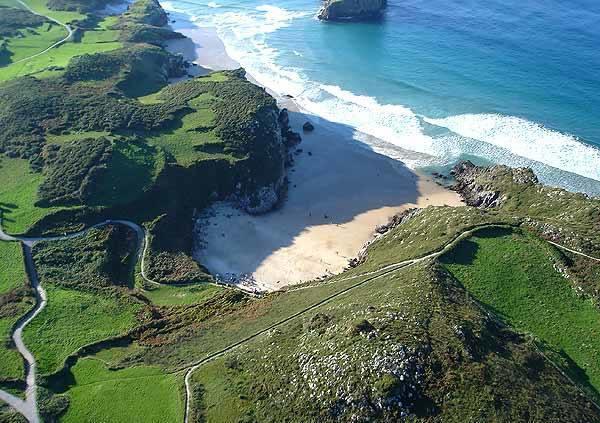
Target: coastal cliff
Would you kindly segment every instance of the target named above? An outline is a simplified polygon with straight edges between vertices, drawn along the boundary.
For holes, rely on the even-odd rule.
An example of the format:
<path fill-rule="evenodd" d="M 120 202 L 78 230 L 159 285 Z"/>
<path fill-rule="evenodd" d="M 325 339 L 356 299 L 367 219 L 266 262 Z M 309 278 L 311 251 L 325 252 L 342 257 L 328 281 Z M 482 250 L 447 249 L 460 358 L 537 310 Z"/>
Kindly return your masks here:
<path fill-rule="evenodd" d="M 383 12 L 387 5 L 387 0 L 325 0 L 322 7 L 319 12 L 318 18 L 322 20 L 337 21 L 356 21 L 377 19 L 381 17 Z"/>

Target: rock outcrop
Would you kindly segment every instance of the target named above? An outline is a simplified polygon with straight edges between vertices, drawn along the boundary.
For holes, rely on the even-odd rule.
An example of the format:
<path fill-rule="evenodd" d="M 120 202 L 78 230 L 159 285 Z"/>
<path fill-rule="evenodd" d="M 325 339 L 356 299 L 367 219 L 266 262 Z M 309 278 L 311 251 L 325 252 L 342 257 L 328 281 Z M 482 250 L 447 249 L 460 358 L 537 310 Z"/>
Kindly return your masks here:
<path fill-rule="evenodd" d="M 460 193 L 467 204 L 471 206 L 487 208 L 500 206 L 505 200 L 506 193 L 499 189 L 503 181 L 507 183 L 514 183 L 522 185 L 533 185 L 538 184 L 538 179 L 530 168 L 511 168 L 507 166 L 499 165 L 488 167 L 479 167 L 468 161 L 457 164 L 450 173 L 457 179 L 453 189 Z M 490 182 L 495 180 L 495 184 Z"/>
<path fill-rule="evenodd" d="M 318 18 L 322 20 L 339 21 L 357 21 L 378 19 L 382 17 L 383 12 L 387 5 L 387 0 L 325 0 L 322 7 L 319 12 Z"/>

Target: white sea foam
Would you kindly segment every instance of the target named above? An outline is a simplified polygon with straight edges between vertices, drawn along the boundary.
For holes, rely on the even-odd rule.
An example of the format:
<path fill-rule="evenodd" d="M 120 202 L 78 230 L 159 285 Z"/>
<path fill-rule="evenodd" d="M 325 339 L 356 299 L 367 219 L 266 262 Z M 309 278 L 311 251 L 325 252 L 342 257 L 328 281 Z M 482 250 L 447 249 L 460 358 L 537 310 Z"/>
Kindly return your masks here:
<path fill-rule="evenodd" d="M 508 150 L 513 154 L 592 179 L 600 181 L 600 150 L 584 143 L 572 136 L 548 129 L 538 124 L 518 117 L 493 114 L 466 114 L 440 119 L 423 119 L 429 123 L 445 127 L 462 136 L 482 141 Z"/>
<path fill-rule="evenodd" d="M 217 3 L 212 1 L 208 3 L 207 2 L 207 6 L 211 8 L 219 8 L 222 6 Z"/>
<path fill-rule="evenodd" d="M 600 181 L 600 150 L 585 144 L 573 137 L 516 117 L 487 114 L 460 115 L 437 119 L 419 116 L 411 109 L 399 104 L 383 104 L 372 97 L 358 95 L 337 86 L 321 84 L 306 77 L 302 70 L 282 65 L 281 53 L 269 44 L 269 35 L 292 24 L 293 20 L 311 17 L 310 13 L 288 10 L 274 5 L 262 5 L 253 10 L 229 11 L 199 17 L 198 24 L 205 25 L 210 20 L 226 47 L 228 55 L 243 66 L 252 77 L 278 94 L 291 94 L 302 109 L 327 121 L 344 125 L 350 132 L 355 131 L 354 138 L 365 143 L 378 152 L 402 160 L 411 167 L 451 163 L 461 156 L 468 155 L 483 157 L 494 162 L 517 166 L 532 166 L 545 182 L 576 189 L 586 186 L 587 182 L 570 182 L 567 172 Z M 405 149 L 419 154 L 407 157 Z M 438 130 L 431 132 L 427 125 L 435 125 Z"/>

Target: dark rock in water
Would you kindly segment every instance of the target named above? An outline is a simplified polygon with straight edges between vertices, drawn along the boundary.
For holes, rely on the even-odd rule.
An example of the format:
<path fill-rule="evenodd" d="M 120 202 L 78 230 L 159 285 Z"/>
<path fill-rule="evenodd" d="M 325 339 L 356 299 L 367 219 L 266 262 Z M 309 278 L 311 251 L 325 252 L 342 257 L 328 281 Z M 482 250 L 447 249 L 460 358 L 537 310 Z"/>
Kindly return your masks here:
<path fill-rule="evenodd" d="M 303 128 L 303 129 L 305 132 L 309 132 L 314 130 L 314 125 L 310 122 L 308 121 L 304 123 Z"/>
<path fill-rule="evenodd" d="M 282 129 L 282 131 L 288 131 L 289 127 L 289 116 L 288 111 L 286 108 L 282 108 L 280 112 L 278 117 L 279 123 Z"/>
<path fill-rule="evenodd" d="M 294 96 L 287 94 L 283 96 L 286 98 L 291 99 L 295 98 L 294 97 Z"/>
<path fill-rule="evenodd" d="M 285 137 L 285 141 L 286 147 L 290 148 L 293 147 L 301 142 L 302 140 L 301 136 L 297 133 L 290 130 L 288 130 L 285 134 L 284 139 Z"/>
<path fill-rule="evenodd" d="M 322 7 L 319 11 L 318 18 L 322 20 L 341 21 L 355 21 L 379 19 L 382 15 L 383 11 L 387 5 L 387 0 L 325 0 Z"/>

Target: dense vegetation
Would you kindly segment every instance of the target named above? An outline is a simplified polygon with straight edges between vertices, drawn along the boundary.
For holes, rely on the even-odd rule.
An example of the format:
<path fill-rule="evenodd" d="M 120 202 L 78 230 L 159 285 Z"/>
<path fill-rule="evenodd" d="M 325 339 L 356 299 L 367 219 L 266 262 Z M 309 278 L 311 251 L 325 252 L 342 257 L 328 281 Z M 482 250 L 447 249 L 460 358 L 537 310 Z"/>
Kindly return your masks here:
<path fill-rule="evenodd" d="M 36 28 L 47 22 L 47 20 L 26 10 L 7 7 L 0 5 L 0 38 L 17 35 L 19 34 L 19 30 L 29 28 Z"/>
<path fill-rule="evenodd" d="M 115 3 L 115 0 L 48 0 L 47 4 L 50 9 L 59 10 L 73 11 L 84 12 L 84 13 L 89 12 L 106 7 L 108 4 Z"/>
<path fill-rule="evenodd" d="M 167 215 L 162 215 L 149 224 L 148 230 L 149 252 L 146 258 L 147 274 L 150 279 L 157 282 L 167 284 L 194 284 L 211 280 L 210 274 L 185 252 L 192 251 L 193 235 L 192 220 L 179 218 Z M 173 233 L 182 234 L 174 238 Z"/>

